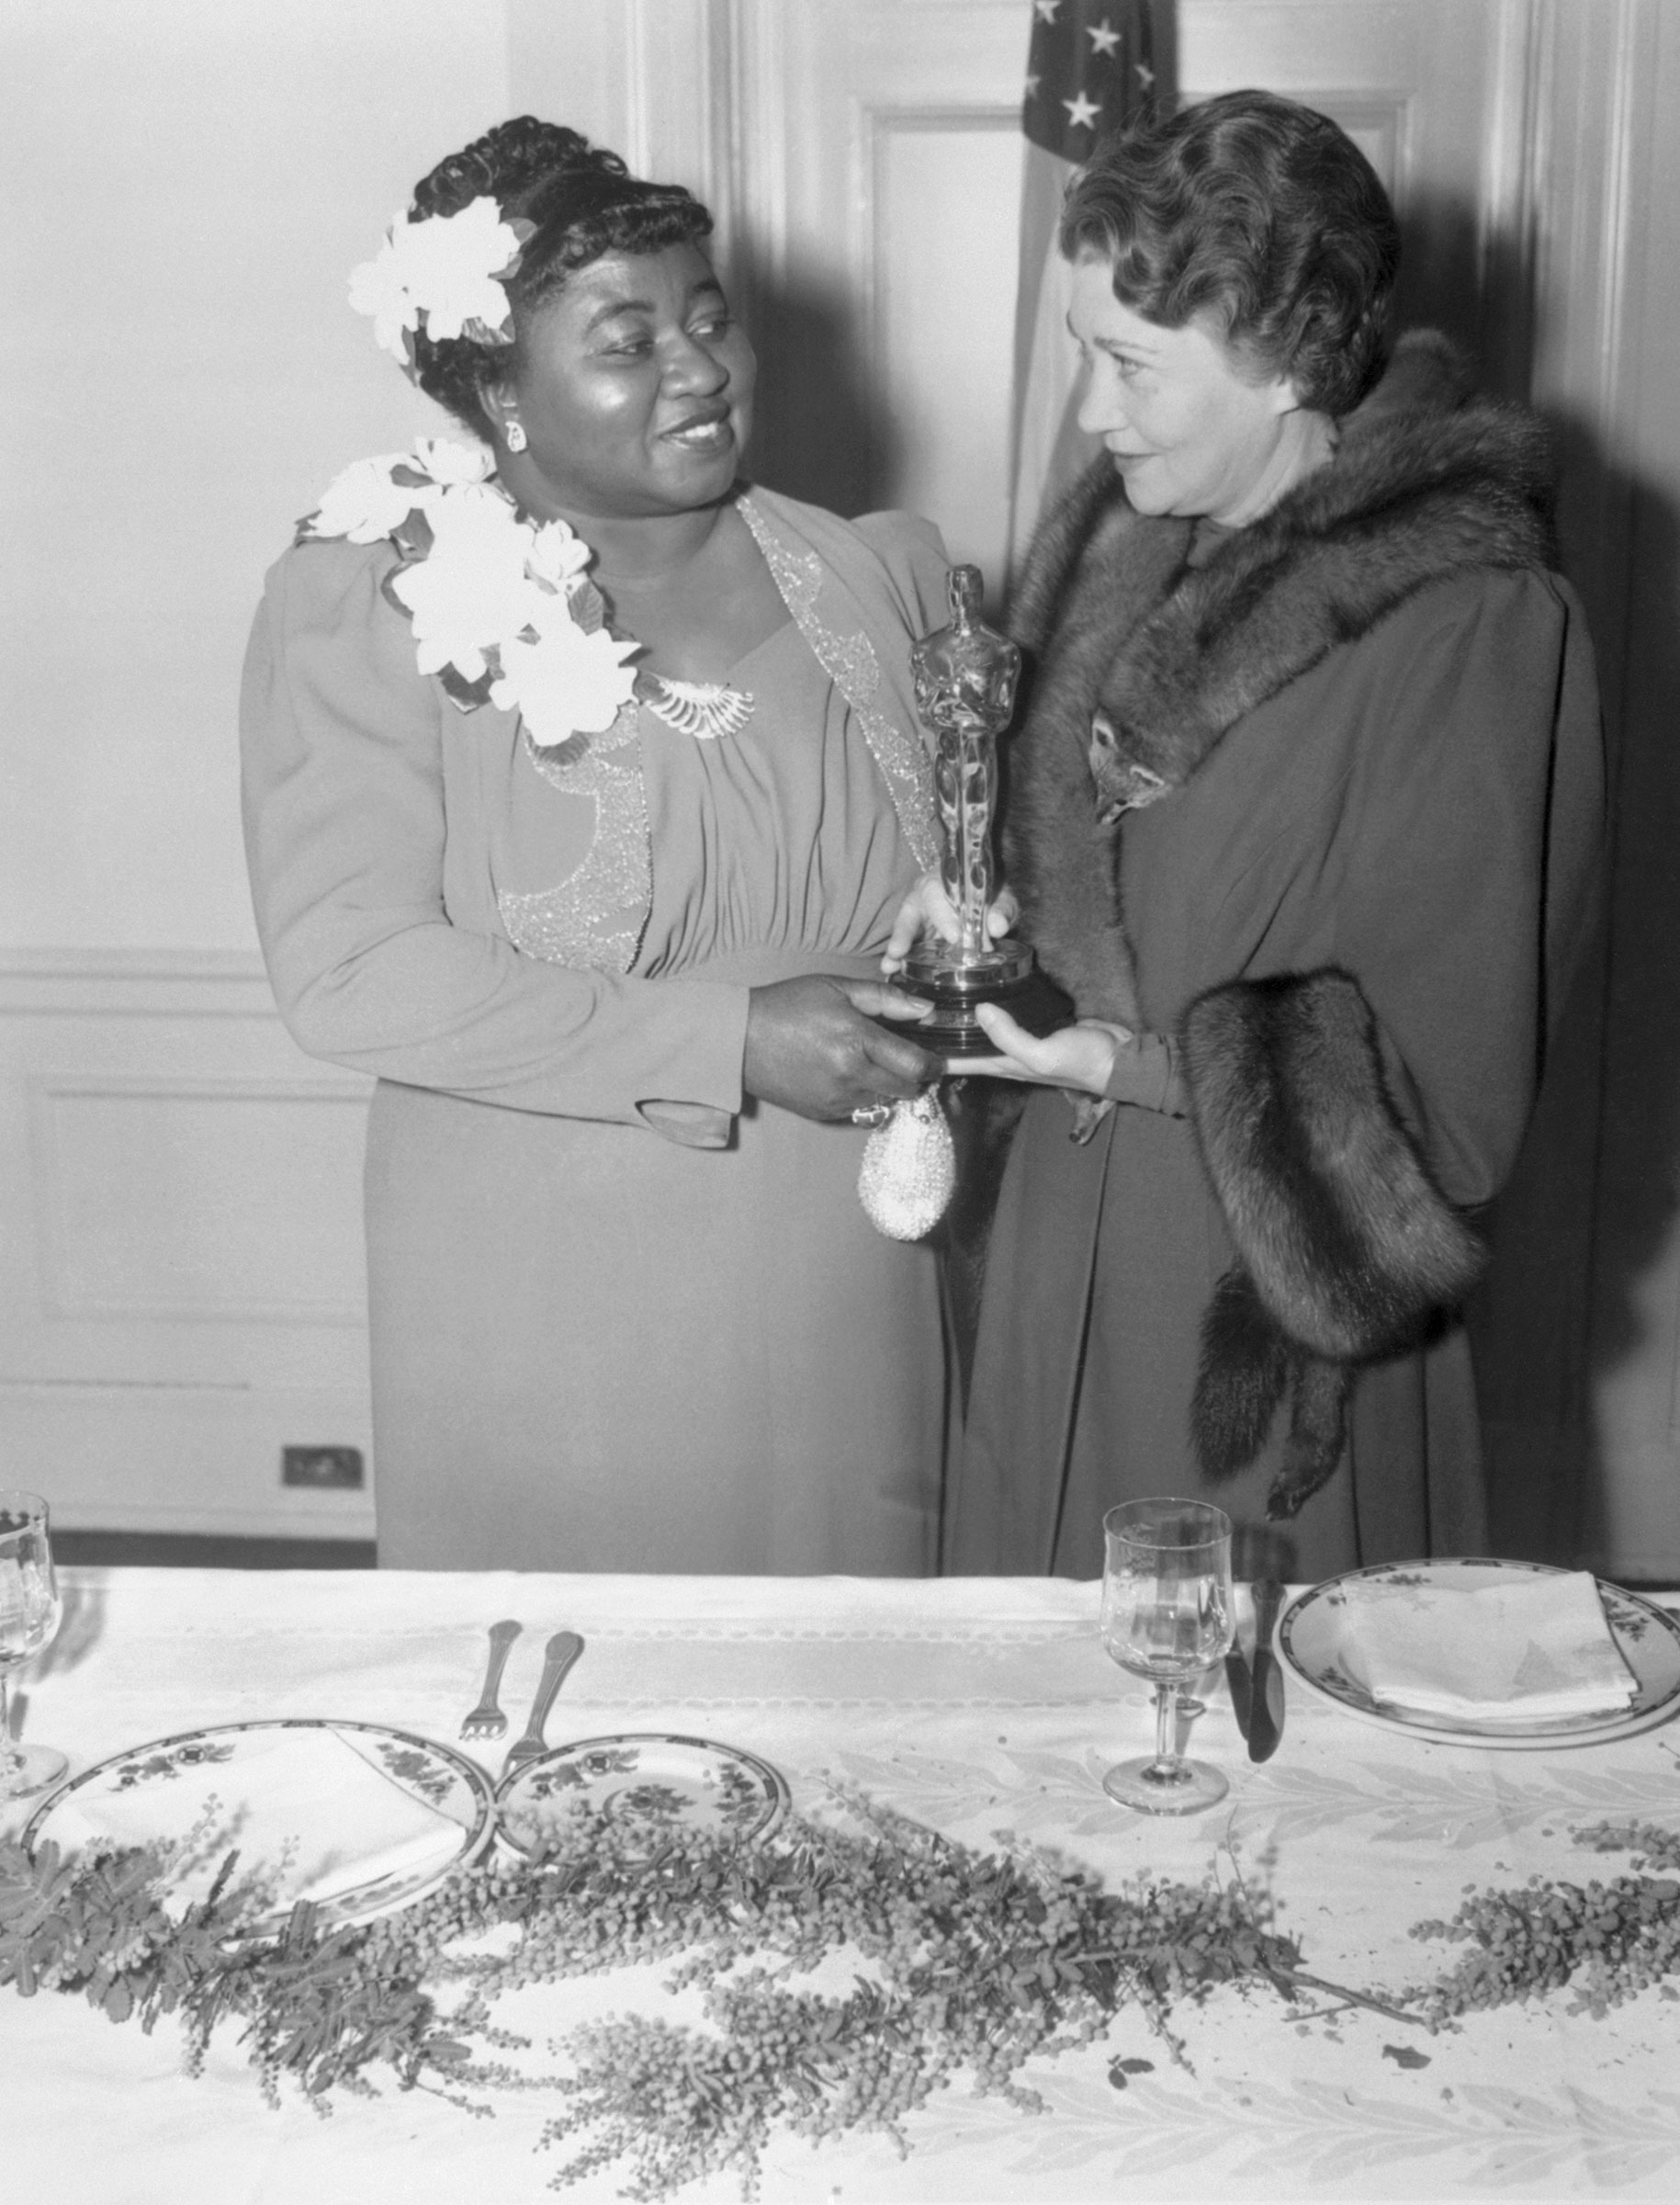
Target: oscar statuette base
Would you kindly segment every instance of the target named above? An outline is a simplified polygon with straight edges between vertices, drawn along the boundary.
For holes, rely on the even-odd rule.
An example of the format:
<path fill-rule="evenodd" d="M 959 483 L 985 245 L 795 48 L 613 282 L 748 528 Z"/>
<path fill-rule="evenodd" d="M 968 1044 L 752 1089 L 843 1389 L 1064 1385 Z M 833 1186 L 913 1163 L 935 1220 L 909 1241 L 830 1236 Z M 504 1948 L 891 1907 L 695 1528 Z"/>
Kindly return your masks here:
<path fill-rule="evenodd" d="M 934 1003 L 931 1017 L 904 1030 L 920 1045 L 950 1059 L 996 1055 L 996 1046 L 977 1022 L 975 1013 L 983 1003 L 997 1004 L 1033 1033 L 1043 1034 L 1066 1022 L 1066 1009 L 1056 991 L 1037 973 L 1032 948 L 1008 938 L 978 953 L 964 953 L 941 944 L 908 958 L 898 981 L 908 994 Z"/>

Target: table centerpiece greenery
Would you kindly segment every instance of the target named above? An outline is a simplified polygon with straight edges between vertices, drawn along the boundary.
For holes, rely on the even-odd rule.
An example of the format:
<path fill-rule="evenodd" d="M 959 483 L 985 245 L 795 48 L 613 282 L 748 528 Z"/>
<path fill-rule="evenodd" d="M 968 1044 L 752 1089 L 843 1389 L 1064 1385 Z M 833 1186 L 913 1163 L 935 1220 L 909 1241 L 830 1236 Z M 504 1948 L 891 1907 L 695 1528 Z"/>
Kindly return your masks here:
<path fill-rule="evenodd" d="M 289 2080 L 325 2110 L 337 2092 L 368 2094 L 378 2075 L 484 2113 L 502 2090 L 554 2093 L 544 2141 L 569 2148 L 556 2187 L 615 2164 L 631 2199 L 665 2199 L 695 2178 L 732 2171 L 753 2196 L 764 2148 L 777 2132 L 821 2138 L 874 2129 L 909 2149 L 908 2118 L 954 2079 L 1036 2110 L 1025 2064 L 1099 2039 L 1122 2007 L 1139 2007 L 1171 2059 L 1186 2057 L 1174 2016 L 1222 1994 L 1276 1995 L 1315 2015 L 1355 2005 L 1437 2031 L 1475 2009 L 1572 1991 L 1575 2007 L 1598 2014 L 1680 1972 L 1680 1836 L 1650 1826 L 1602 1824 L 1574 1834 L 1586 1849 L 1633 1852 L 1632 1872 L 1581 1885 L 1537 1879 L 1515 1890 L 1471 1893 L 1450 1922 L 1420 1923 L 1412 1934 L 1468 1946 L 1453 1966 L 1392 1995 L 1340 1987 L 1306 1972 L 1266 1895 L 1235 1872 L 1194 1884 L 1143 1879 L 1111 1893 L 1088 1871 L 1023 1845 L 980 1852 L 850 1793 L 847 1826 L 798 1817 L 761 1841 L 581 1815 L 532 1859 L 488 1856 L 407 1910 L 354 1928 L 324 1926 L 306 1903 L 274 1928 L 260 1879 L 241 1879 L 231 1853 L 207 1897 L 183 1909 L 167 1904 L 171 1860 L 154 1849 L 80 1856 L 0 1844 L 0 1985 L 81 1994 L 114 2021 L 179 2019 L 195 2074 L 220 2023 L 237 2025 L 269 2099 Z M 579 2025 L 564 2041 L 565 2072 L 534 2077 L 510 2057 L 528 2045 L 496 2021 L 497 1998 L 518 1988 L 650 1962 L 669 1964 L 668 1985 L 702 1991 L 704 2029 L 642 2014 Z M 839 1994 L 797 1979 L 841 1956 L 850 1985 Z M 1116 2084 L 1145 2062 L 1115 2062 Z"/>

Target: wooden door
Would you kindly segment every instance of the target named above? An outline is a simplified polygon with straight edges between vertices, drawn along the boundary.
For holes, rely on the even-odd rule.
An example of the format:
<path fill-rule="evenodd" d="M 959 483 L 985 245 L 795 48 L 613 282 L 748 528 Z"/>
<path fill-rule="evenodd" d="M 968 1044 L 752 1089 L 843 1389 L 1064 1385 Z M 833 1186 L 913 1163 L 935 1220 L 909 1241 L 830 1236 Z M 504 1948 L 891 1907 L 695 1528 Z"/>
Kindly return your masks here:
<path fill-rule="evenodd" d="M 1674 354 L 1675 100 L 1680 9 L 1658 0 L 1185 0 L 1166 14 L 1167 73 L 1184 99 L 1250 84 L 1280 90 L 1334 115 L 1364 148 L 1394 197 L 1406 241 L 1399 316 L 1444 326 L 1476 353 L 1492 389 L 1537 401 L 1562 430 L 1564 560 L 1586 599 L 1624 763 L 1611 926 L 1579 990 L 1517 1182 L 1499 1207 L 1494 1274 L 1476 1313 L 1498 1546 L 1508 1553 L 1594 1563 L 1629 1576 L 1680 1575 L 1680 1233 L 1674 1226 L 1680 1051 L 1672 852 L 1680 825 L 1680 780 L 1667 732 L 1680 684 L 1673 645 L 1679 437 L 1662 364 Z M 906 503 L 938 519 L 953 551 L 1000 576 L 1005 541 L 1019 149 L 1015 128 L 1031 10 L 1024 0 L 615 0 L 607 41 L 640 40 L 642 77 L 618 61 L 594 73 L 643 158 L 668 143 L 711 196 L 765 365 L 756 470 L 776 485 L 848 510 Z"/>

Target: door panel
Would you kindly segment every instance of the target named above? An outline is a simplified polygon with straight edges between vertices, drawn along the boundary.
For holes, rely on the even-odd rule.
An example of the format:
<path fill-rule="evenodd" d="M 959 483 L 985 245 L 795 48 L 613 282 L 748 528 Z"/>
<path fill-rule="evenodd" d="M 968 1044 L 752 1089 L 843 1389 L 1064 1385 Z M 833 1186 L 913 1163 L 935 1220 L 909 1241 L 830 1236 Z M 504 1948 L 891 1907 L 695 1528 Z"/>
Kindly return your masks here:
<path fill-rule="evenodd" d="M 741 178 L 740 243 L 752 261 L 753 311 L 765 368 L 755 467 L 772 485 L 853 511 L 885 503 L 908 506 L 939 521 L 953 553 L 1000 576 L 1007 532 L 1009 413 L 1021 150 L 1018 123 L 1026 27 L 1016 0 L 918 0 L 836 7 L 816 0 L 763 0 L 752 8 L 742 88 L 761 156 L 772 164 Z"/>

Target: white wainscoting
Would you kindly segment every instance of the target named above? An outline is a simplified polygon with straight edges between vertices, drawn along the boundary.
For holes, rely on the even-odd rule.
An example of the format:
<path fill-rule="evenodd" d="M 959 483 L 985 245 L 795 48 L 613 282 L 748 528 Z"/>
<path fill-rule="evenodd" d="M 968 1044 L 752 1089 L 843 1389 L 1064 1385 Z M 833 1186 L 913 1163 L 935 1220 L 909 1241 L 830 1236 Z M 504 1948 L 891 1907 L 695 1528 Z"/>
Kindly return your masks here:
<path fill-rule="evenodd" d="M 281 1026 L 258 959 L 236 955 L 30 952 L 0 958 L 0 1479 L 46 1491 L 64 1528 L 369 1539 L 373 1533 L 372 1493 L 282 1487 L 281 1449 L 289 1444 L 356 1446 L 371 1470 L 360 1169 L 368 1080 L 305 1058 Z"/>

